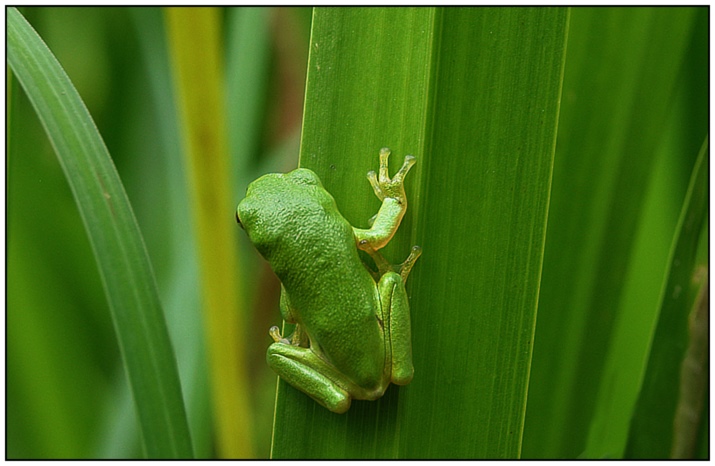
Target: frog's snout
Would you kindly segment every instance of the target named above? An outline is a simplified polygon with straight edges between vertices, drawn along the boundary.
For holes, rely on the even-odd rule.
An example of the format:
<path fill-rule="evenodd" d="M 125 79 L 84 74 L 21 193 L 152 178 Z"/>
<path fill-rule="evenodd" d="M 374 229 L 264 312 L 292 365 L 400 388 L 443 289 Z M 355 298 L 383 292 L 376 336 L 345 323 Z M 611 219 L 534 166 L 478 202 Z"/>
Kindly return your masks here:
<path fill-rule="evenodd" d="M 243 225 L 240 220 L 238 210 L 236 210 L 235 215 L 236 220 L 239 226 L 243 229 L 245 229 Z"/>

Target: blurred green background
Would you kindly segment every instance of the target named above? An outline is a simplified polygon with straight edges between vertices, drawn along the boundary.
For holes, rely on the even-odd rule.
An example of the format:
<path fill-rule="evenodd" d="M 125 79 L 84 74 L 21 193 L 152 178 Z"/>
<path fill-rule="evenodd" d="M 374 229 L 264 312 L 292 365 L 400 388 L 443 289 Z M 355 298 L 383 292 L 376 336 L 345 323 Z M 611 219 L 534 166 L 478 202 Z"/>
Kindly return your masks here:
<path fill-rule="evenodd" d="M 638 385 L 655 377 L 646 365 L 650 348 L 687 341 L 687 335 L 650 341 L 657 327 L 661 289 L 666 281 L 691 174 L 708 128 L 708 9 L 609 8 L 571 9 L 554 169 L 522 450 L 524 458 L 618 457 L 638 449 L 637 427 L 630 426 L 631 411 L 648 410 L 646 400 L 639 400 Z M 110 314 L 90 245 L 69 186 L 41 124 L 16 78 L 8 80 L 7 207 L 7 458 L 134 458 L 142 456 L 138 425 Z M 112 156 L 136 215 L 152 263 L 180 373 L 195 455 L 200 459 L 222 456 L 210 401 L 208 350 L 202 321 L 198 247 L 193 228 L 184 136 L 172 70 L 167 12 L 157 8 L 71 8 L 27 7 L 19 9 L 58 58 L 87 106 Z M 250 181 L 264 173 L 297 167 L 311 24 L 311 8 L 218 8 L 216 14 L 223 67 L 232 206 L 238 202 Z M 238 308 L 247 392 L 233 395 L 248 402 L 250 418 L 235 420 L 246 424 L 249 434 L 241 439 L 245 456 L 269 457 L 277 379 L 265 363 L 269 326 L 279 324 L 277 279 L 235 227 L 242 272 Z M 702 232 L 688 233 L 699 265 L 708 264 L 707 218 Z M 707 441 L 700 441 L 699 457 L 708 457 Z M 702 281 L 692 285 L 689 304 L 694 300 Z M 232 209 L 225 224 L 235 228 Z M 707 418 L 700 435 L 707 439 Z M 467 400 L 453 400 L 454 409 Z"/>
<path fill-rule="evenodd" d="M 48 139 L 16 79 L 9 82 L 9 105 L 13 116 L 8 135 L 8 358 L 7 457 L 14 458 L 73 457 L 141 457 L 136 420 L 107 304 L 84 228 L 68 185 Z M 178 361 L 197 457 L 214 457 L 209 408 L 205 348 L 199 305 L 199 284 L 178 118 L 169 66 L 164 13 L 158 8 L 21 8 L 23 14 L 43 38 L 65 69 L 87 106 L 115 162 L 136 215 L 150 255 Z M 262 50 L 241 58 L 258 72 L 260 93 L 255 95 L 259 117 L 241 179 L 235 182 L 231 204 L 237 203 L 248 182 L 265 171 L 288 171 L 296 167 L 310 28 L 311 8 L 261 8 L 252 26 L 264 31 L 264 39 L 253 36 Z M 250 393 L 235 395 L 249 397 L 255 421 L 252 449 L 257 457 L 268 457 L 276 377 L 265 364 L 265 349 L 271 340 L 266 329 L 280 322 L 277 305 L 279 283 L 248 246 L 242 245 L 247 267 L 246 281 L 247 301 L 257 304 L 245 315 Z M 219 10 L 224 44 L 236 43 L 237 9 Z M 232 210 L 227 212 L 227 226 L 235 227 Z M 235 48 L 227 45 L 224 52 L 235 57 Z M 235 238 L 245 240 L 237 227 Z"/>

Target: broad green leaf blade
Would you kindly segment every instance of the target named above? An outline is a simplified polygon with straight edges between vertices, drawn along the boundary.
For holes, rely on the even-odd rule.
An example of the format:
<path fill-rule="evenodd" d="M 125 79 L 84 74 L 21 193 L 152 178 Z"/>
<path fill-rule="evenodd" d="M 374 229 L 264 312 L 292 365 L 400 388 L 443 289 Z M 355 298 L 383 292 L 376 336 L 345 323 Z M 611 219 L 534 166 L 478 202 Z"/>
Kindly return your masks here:
<path fill-rule="evenodd" d="M 708 209 L 708 140 L 701 149 L 681 215 L 671 255 L 667 281 L 662 290 L 658 322 L 654 332 L 646 371 L 630 429 L 626 454 L 628 458 L 695 458 L 700 422 L 707 417 L 708 353 L 708 270 L 707 252 L 698 254 L 698 249 L 706 242 Z"/>
<path fill-rule="evenodd" d="M 8 61 L 33 104 L 54 147 L 71 187 L 91 242 L 111 311 L 125 366 L 131 386 L 141 426 L 146 455 L 153 458 L 192 457 L 192 448 L 175 360 L 159 300 L 153 275 L 143 242 L 123 187 L 106 148 L 84 104 L 54 56 L 16 9 L 10 7 L 7 11 L 8 21 Z"/>
<path fill-rule="evenodd" d="M 675 87 L 676 80 L 688 41 L 694 15 L 693 9 L 631 8 L 575 8 L 570 26 L 563 95 L 547 240 L 524 437 L 524 458 L 573 458 L 584 452 L 618 308 L 621 298 L 638 222 Z"/>
<path fill-rule="evenodd" d="M 421 244 L 424 252 L 407 283 L 411 306 L 415 378 L 408 387 L 391 387 L 378 401 L 355 401 L 346 415 L 334 415 L 285 383 L 279 385 L 272 457 L 374 458 L 515 458 L 519 456 L 540 275 L 562 73 L 568 10 L 563 8 L 513 8 L 315 9 L 300 164 L 316 170 L 349 222 L 363 228 L 379 206 L 363 174 L 376 168 L 380 146 L 393 149 L 392 173 L 408 152 L 418 159 L 406 182 L 409 205 L 407 216 L 386 254 L 394 264 L 403 261 L 413 244 Z"/>
<path fill-rule="evenodd" d="M 243 330 L 240 325 L 243 314 L 237 258 L 237 249 L 233 229 L 234 207 L 231 197 L 223 72 L 223 57 L 220 39 L 221 19 L 218 8 L 172 8 L 167 9 L 165 14 L 178 103 L 180 108 L 195 231 L 198 244 L 205 331 L 209 358 L 209 368 L 218 453 L 221 458 L 249 458 L 253 456 L 251 433 L 252 419 L 248 388 L 249 384 Z"/>

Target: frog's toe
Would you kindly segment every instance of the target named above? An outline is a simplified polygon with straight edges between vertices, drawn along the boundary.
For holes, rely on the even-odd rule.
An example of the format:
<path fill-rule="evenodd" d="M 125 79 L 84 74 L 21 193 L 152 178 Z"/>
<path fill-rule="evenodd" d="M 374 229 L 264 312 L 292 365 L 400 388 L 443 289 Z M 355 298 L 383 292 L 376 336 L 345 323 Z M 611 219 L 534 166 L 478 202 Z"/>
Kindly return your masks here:
<path fill-rule="evenodd" d="M 290 341 L 282 336 L 278 327 L 276 326 L 272 326 L 269 330 L 270 335 L 276 343 L 290 344 Z"/>
<path fill-rule="evenodd" d="M 401 277 L 405 283 L 411 270 L 415 263 L 422 253 L 422 248 L 416 244 L 412 249 L 408 257 L 399 267 Z"/>
<path fill-rule="evenodd" d="M 351 404 L 351 397 L 337 397 L 334 399 L 329 399 L 325 400 L 324 406 L 334 413 L 341 414 L 345 413 L 350 408 Z"/>
<path fill-rule="evenodd" d="M 401 184 L 403 181 L 406 175 L 414 164 L 416 163 L 416 158 L 411 155 L 406 155 L 403 164 L 399 170 L 393 178 L 393 182 Z"/>

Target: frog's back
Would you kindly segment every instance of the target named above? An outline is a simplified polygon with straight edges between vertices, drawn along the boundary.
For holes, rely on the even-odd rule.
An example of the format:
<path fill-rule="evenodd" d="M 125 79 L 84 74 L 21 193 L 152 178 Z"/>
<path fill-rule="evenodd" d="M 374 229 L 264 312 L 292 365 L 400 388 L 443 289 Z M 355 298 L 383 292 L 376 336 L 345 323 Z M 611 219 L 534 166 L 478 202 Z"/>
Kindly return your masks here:
<path fill-rule="evenodd" d="M 285 253 L 284 257 L 291 257 L 295 262 L 286 267 L 274 267 L 285 288 L 298 320 L 313 342 L 331 363 L 360 386 L 367 387 L 380 383 L 385 365 L 384 339 L 378 315 L 380 307 L 376 284 L 360 259 L 351 226 L 335 208 L 322 207 L 304 210 L 299 217 L 308 220 L 299 225 L 294 225 L 294 241 L 286 242 L 284 247 L 294 249 Z"/>
<path fill-rule="evenodd" d="M 377 315 L 380 308 L 376 284 L 359 258 L 352 227 L 340 213 L 333 197 L 325 190 L 316 174 L 309 170 L 301 168 L 286 174 L 269 174 L 258 179 L 249 186 L 246 197 L 238 206 L 238 214 L 253 244 L 269 262 L 286 290 L 294 316 L 311 338 L 315 351 L 320 352 L 341 372 L 359 386 L 370 389 L 381 384 L 385 365 L 385 344 L 380 320 Z"/>

